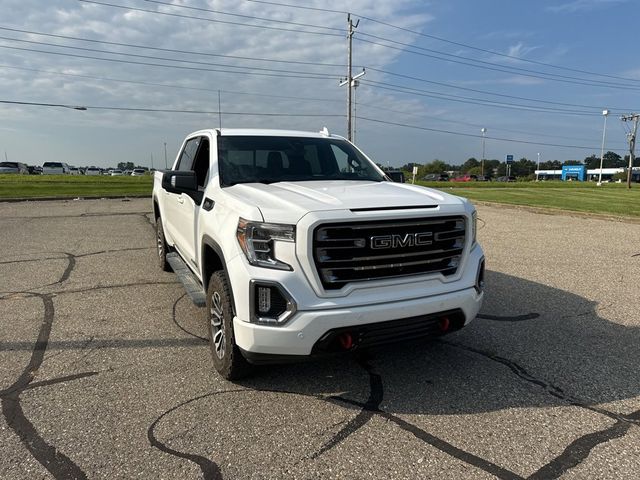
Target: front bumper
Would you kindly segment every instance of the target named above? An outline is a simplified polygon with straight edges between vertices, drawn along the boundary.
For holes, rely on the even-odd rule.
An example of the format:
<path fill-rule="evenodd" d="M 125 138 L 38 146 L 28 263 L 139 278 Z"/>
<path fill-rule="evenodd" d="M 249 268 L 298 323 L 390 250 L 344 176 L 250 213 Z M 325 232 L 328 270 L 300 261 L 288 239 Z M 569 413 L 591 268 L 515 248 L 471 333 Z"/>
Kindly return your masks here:
<path fill-rule="evenodd" d="M 234 327 L 235 339 L 238 347 L 249 354 L 259 354 L 285 356 L 308 356 L 312 354 L 315 346 L 329 331 L 393 320 L 409 319 L 415 317 L 427 317 L 450 311 L 460 311 L 465 325 L 475 318 L 481 307 L 484 294 L 471 287 L 456 291 L 408 300 L 322 310 L 300 311 L 286 324 L 278 327 L 249 323 L 234 317 Z"/>

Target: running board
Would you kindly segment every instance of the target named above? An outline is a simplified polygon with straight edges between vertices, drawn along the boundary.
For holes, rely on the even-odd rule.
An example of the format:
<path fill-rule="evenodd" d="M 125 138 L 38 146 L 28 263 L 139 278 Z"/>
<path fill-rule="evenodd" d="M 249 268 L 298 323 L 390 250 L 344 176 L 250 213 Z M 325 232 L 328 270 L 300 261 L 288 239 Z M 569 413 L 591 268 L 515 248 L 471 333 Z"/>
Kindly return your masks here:
<path fill-rule="evenodd" d="M 189 297 L 196 306 L 203 307 L 206 305 L 206 298 L 201 285 L 191 270 L 187 266 L 180 256 L 176 252 L 166 254 L 166 258 L 172 269 L 177 276 L 179 280 L 183 285 Z"/>

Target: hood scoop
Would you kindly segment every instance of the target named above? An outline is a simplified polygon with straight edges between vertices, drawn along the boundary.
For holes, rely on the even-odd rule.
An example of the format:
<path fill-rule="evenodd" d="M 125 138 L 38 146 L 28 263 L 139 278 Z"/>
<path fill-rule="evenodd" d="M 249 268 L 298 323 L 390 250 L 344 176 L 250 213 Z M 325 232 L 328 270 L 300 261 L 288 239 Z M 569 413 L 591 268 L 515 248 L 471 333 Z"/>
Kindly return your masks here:
<path fill-rule="evenodd" d="M 377 207 L 353 208 L 349 210 L 354 213 L 359 212 L 387 211 L 400 210 L 426 209 L 433 209 L 438 207 L 438 205 L 412 205 L 410 206 L 399 206 Z"/>

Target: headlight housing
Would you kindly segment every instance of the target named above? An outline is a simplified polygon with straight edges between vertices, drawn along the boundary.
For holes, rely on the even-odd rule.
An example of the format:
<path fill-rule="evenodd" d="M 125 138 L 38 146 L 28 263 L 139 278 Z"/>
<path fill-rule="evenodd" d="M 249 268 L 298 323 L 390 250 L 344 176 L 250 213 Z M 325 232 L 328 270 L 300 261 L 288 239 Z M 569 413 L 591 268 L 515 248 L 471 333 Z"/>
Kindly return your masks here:
<path fill-rule="evenodd" d="M 237 237 L 239 244 L 247 259 L 251 265 L 280 270 L 293 270 L 290 265 L 277 259 L 275 255 L 275 241 L 291 242 L 295 243 L 295 225 L 276 224 L 257 222 L 253 222 L 240 218 L 237 230 Z"/>

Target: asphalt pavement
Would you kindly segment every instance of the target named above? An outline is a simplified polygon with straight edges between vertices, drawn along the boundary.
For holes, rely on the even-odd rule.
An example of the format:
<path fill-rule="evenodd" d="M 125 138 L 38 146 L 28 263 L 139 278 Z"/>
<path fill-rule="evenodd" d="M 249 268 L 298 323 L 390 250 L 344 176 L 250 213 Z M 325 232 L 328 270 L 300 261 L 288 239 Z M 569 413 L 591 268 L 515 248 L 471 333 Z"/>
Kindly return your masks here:
<path fill-rule="evenodd" d="M 157 268 L 150 199 L 111 199 L 0 203 L 0 401 L 0 479 L 84 478 L 327 479 L 391 478 L 395 479 L 558 478 L 638 479 L 640 472 L 640 224 L 540 213 L 515 208 L 479 206 L 480 239 L 487 253 L 486 302 L 479 317 L 460 332 L 432 341 L 396 346 L 359 356 L 333 358 L 318 362 L 260 368 L 252 378 L 235 383 L 224 381 L 212 370 L 202 309 L 195 308 L 174 276 Z"/>

